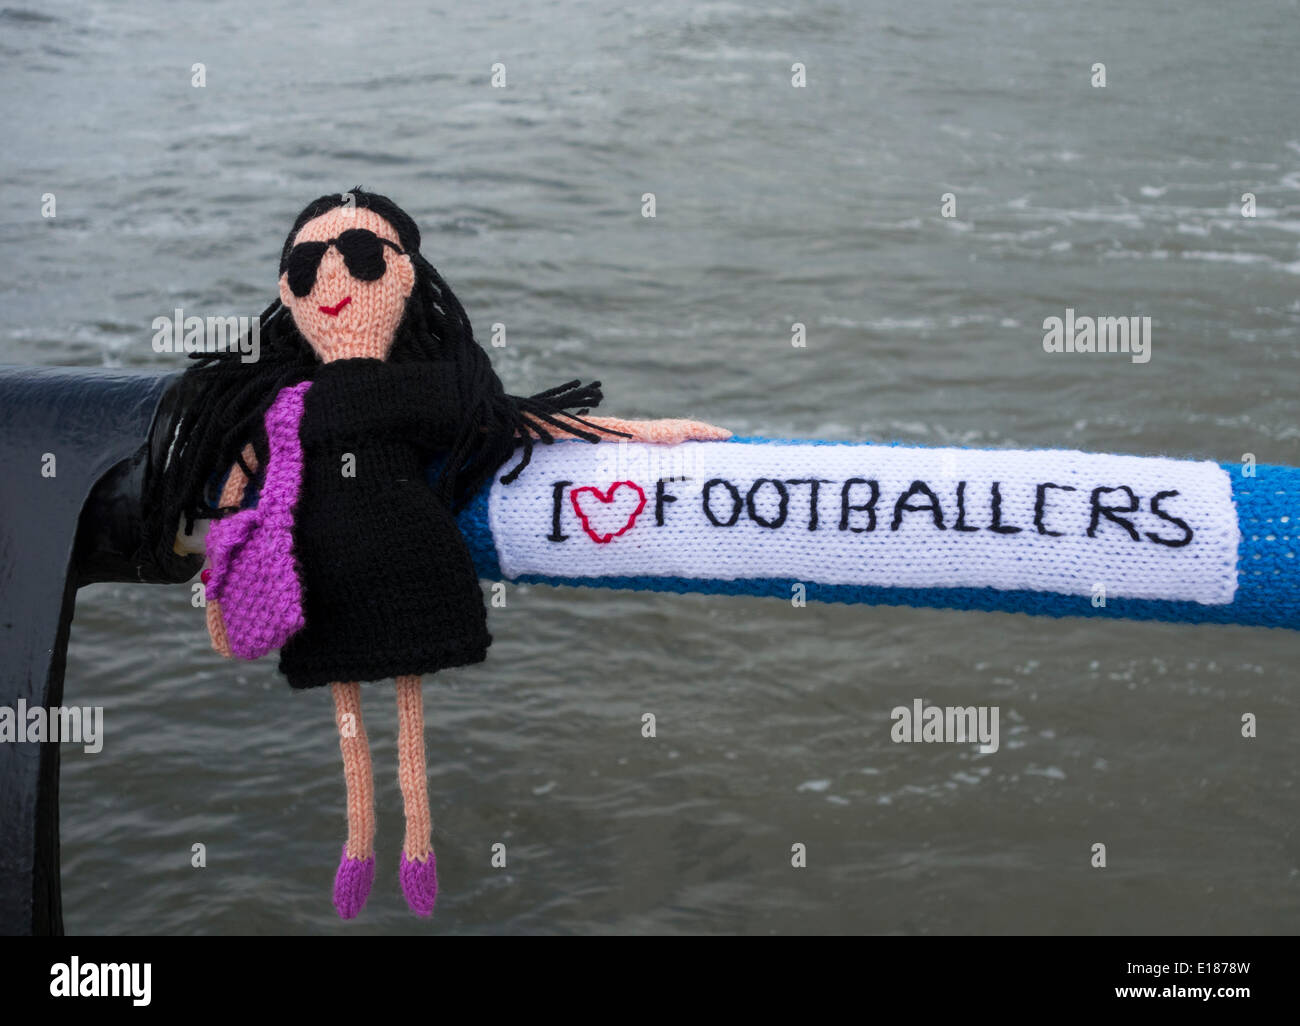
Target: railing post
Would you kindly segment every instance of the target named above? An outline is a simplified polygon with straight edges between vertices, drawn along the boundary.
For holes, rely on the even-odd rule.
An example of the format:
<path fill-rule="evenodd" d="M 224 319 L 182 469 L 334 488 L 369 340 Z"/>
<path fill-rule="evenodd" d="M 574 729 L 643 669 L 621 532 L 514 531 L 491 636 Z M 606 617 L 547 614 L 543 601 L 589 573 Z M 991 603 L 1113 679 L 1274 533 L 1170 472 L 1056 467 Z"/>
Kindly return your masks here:
<path fill-rule="evenodd" d="M 62 703 L 66 649 L 77 587 L 99 581 L 180 582 L 198 572 L 199 557 L 178 557 L 141 534 L 144 477 L 169 438 L 172 414 L 167 397 L 176 375 L 118 370 L 0 366 L 0 707 L 52 708 Z M 0 933 L 62 933 L 58 807 L 59 743 L 26 743 L 23 723 L 16 723 L 17 739 L 0 744 Z"/>

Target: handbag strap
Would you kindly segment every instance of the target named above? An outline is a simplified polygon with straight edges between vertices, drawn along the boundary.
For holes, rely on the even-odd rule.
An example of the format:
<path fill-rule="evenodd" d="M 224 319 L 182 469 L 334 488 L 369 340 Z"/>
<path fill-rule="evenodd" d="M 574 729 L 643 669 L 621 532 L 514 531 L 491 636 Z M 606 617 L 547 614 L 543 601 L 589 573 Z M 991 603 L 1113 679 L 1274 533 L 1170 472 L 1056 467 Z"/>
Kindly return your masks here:
<path fill-rule="evenodd" d="M 265 419 L 269 451 L 269 457 L 263 482 L 258 497 L 258 508 L 264 517 L 291 518 L 292 507 L 296 504 L 300 487 L 303 459 L 299 430 L 304 410 L 304 397 L 312 382 L 304 381 L 281 390 L 267 412 Z"/>

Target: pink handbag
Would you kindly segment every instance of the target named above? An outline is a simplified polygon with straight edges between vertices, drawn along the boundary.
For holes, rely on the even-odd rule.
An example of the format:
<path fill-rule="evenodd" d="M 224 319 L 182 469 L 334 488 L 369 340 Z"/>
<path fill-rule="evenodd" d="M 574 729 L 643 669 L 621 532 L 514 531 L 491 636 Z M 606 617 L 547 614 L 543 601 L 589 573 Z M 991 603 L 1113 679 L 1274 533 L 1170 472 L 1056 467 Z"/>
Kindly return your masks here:
<path fill-rule="evenodd" d="M 206 597 L 219 602 L 231 653 L 240 659 L 255 659 L 281 647 L 305 625 L 301 579 L 294 551 L 294 513 L 301 487 L 303 456 L 299 432 L 304 406 L 304 396 L 312 382 L 306 381 L 281 390 L 265 416 L 269 454 L 257 505 L 213 522 L 206 538 L 206 549 L 211 565 Z"/>

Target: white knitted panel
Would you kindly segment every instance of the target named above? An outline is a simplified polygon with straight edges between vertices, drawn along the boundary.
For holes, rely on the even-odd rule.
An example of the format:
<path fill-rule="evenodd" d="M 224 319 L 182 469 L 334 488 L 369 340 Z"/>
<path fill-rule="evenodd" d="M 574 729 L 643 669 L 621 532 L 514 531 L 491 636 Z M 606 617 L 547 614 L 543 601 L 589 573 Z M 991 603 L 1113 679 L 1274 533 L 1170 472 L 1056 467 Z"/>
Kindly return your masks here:
<path fill-rule="evenodd" d="M 536 449 L 530 467 L 511 485 L 493 484 L 488 516 L 503 573 L 571 577 L 642 575 L 716 579 L 787 578 L 809 582 L 904 587 L 987 587 L 1089 596 L 1102 584 L 1107 596 L 1229 604 L 1236 592 L 1239 533 L 1228 474 L 1215 463 L 1063 451 L 975 450 L 878 446 L 708 442 L 670 446 L 568 442 Z M 875 526 L 866 510 L 850 511 L 846 530 L 841 528 L 846 480 L 876 481 Z M 919 509 L 897 509 L 916 481 L 928 487 L 938 501 L 943 529 L 937 527 L 929 496 L 919 490 L 903 502 Z M 848 505 L 867 505 L 873 489 L 866 482 L 849 488 Z M 717 478 L 729 483 L 711 488 L 709 507 L 722 526 L 711 523 L 702 500 L 705 482 Z M 815 530 L 810 485 L 788 482 L 819 477 Z M 557 482 L 561 482 L 558 523 L 563 541 L 553 536 Z M 753 487 L 761 479 L 780 481 L 788 497 L 782 521 L 780 489 L 772 482 Z M 958 531 L 958 486 L 963 481 L 964 528 Z M 1095 505 L 1115 510 L 1113 519 L 1093 508 L 1096 488 L 1118 489 L 1100 493 Z M 1000 495 L 1001 518 L 993 518 L 995 481 Z M 1022 530 L 1000 534 L 990 528 L 998 523 Z M 663 491 L 677 501 L 657 500 L 657 483 Z M 587 525 L 572 505 L 574 492 Z"/>

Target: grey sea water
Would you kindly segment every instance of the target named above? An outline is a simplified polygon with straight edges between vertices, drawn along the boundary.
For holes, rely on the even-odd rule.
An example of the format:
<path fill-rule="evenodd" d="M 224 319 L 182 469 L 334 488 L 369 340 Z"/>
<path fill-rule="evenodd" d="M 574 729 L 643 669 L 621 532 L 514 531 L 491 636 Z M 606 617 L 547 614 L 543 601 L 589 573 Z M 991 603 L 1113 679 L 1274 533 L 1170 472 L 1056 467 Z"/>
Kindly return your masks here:
<path fill-rule="evenodd" d="M 239 5 L 92 0 L 0 10 L 0 361 L 44 364 L 176 366 L 181 358 L 153 352 L 151 322 L 178 307 L 203 314 L 255 314 L 274 297 L 277 253 L 293 216 L 309 198 L 359 185 L 391 195 L 418 218 L 427 254 L 453 284 L 484 339 L 494 321 L 509 327 L 494 363 L 511 391 L 535 390 L 571 377 L 601 378 L 610 414 L 703 417 L 745 434 L 1000 447 L 1055 447 L 1299 464 L 1300 194 L 1296 3 L 952 2 L 598 4 L 586 1 L 347 5 L 319 10 L 277 0 Z M 110 585 L 80 593 L 67 671 L 66 703 L 105 707 L 103 752 L 65 745 L 61 817 L 66 928 L 77 933 L 517 932 L 1287 933 L 1300 929 L 1300 638 L 1278 631 L 816 605 L 749 599 L 511 587 L 488 663 L 426 684 L 431 795 L 442 890 L 432 925 L 408 914 L 395 876 L 402 829 L 391 688 L 365 690 L 380 812 L 378 880 L 362 919 L 341 925 L 328 900 L 344 828 L 342 776 L 328 695 L 290 693 L 270 661 L 232 666 L 212 654 L 188 588 Z M 891 743 L 889 710 L 914 700 L 1001 706 L 1002 749 Z M 1153 317 L 1153 359 L 1043 353 L 1041 321 L 1069 307 L 1082 314 Z M 641 739 L 642 713 L 657 714 L 658 738 Z M 807 325 L 807 348 L 790 346 L 791 323 Z M 193 844 L 207 845 L 207 869 L 190 868 Z M 1257 739 L 1239 736 L 1245 712 L 1258 717 Z M 1095 842 L 1107 844 L 1108 868 L 1090 867 Z M 807 845 L 807 869 L 790 868 L 794 843 Z M 939 217 L 942 194 L 955 195 L 957 218 Z M 493 844 L 507 845 L 507 868 L 490 866 Z M 791 87 L 793 63 L 806 65 L 807 88 Z M 640 216 L 645 192 L 656 194 L 657 218 Z M 43 194 L 56 195 L 57 217 L 40 217 Z"/>

